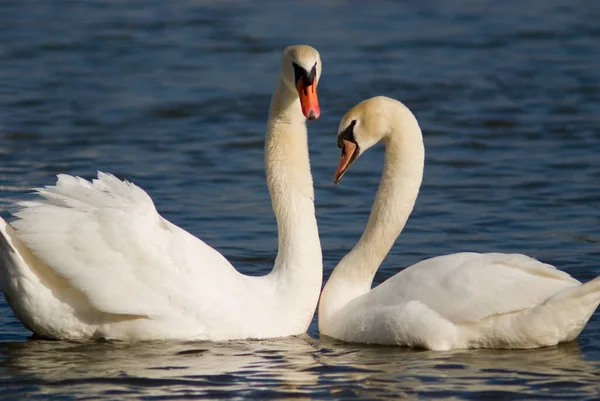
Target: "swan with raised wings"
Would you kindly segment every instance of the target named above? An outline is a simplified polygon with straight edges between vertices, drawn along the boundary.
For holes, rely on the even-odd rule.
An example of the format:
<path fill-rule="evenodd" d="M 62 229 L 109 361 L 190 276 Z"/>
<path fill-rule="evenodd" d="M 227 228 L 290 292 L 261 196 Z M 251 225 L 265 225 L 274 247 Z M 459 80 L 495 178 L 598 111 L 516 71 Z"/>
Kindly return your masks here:
<path fill-rule="evenodd" d="M 322 283 L 322 258 L 314 207 L 314 195 L 308 155 L 306 119 L 316 119 L 320 113 L 316 90 L 321 72 L 321 60 L 318 52 L 310 46 L 290 46 L 283 52 L 280 75 L 271 101 L 265 147 L 265 165 L 267 182 L 278 227 L 278 252 L 273 270 L 263 277 L 243 276 L 215 249 L 160 216 L 148 194 L 137 186 L 101 172 L 93 182 L 61 174 L 56 184 L 37 191 L 41 198 L 20 204 L 16 219 L 10 225 L 0 218 L 0 284 L 13 311 L 25 326 L 38 335 L 60 339 L 108 338 L 126 340 L 171 339 L 219 340 L 279 337 L 304 333 L 312 320 Z"/>
<path fill-rule="evenodd" d="M 379 141 L 385 142 L 385 167 L 367 226 L 358 243 L 336 266 L 324 288 L 319 305 L 319 330 L 321 334 L 350 342 L 398 345 L 437 350 L 469 348 L 532 348 L 551 345 L 575 339 L 592 315 L 600 302 L 600 277 L 583 284 L 566 273 L 522 254 L 478 253 L 460 253 L 430 258 L 409 267 L 372 289 L 374 275 L 403 228 L 415 204 L 423 176 L 424 152 L 422 133 L 415 117 L 401 102 L 385 97 L 375 97 L 359 103 L 344 116 L 340 124 L 337 140 L 343 153 L 333 181 L 338 182 L 351 164 L 364 152 Z"/>

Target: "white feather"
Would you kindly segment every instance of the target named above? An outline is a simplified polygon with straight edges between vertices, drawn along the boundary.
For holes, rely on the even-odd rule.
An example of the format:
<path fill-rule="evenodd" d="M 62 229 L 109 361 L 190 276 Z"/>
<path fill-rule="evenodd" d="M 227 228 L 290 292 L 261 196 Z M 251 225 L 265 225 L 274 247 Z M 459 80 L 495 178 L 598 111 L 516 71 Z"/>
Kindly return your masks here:
<path fill-rule="evenodd" d="M 273 97 L 268 127 L 265 159 L 269 186 L 279 230 L 280 248 L 273 271 L 264 277 L 243 276 L 218 252 L 202 241 L 160 216 L 148 194 L 136 185 L 101 172 L 94 181 L 60 174 L 55 185 L 37 189 L 40 199 L 22 203 L 12 227 L 0 218 L 0 285 L 16 315 L 33 333 L 54 338 L 81 338 L 100 337 L 129 340 L 148 339 L 199 339 L 218 340 L 277 337 L 300 334 L 306 331 L 312 319 L 321 287 L 322 259 L 314 208 L 305 121 L 296 90 L 291 91 L 285 82 L 293 71 L 292 64 L 300 60 L 313 65 L 320 60 L 316 50 L 306 46 L 292 46 L 284 52 L 280 82 Z"/>
<path fill-rule="evenodd" d="M 319 306 L 319 329 L 322 334 L 352 342 L 394 344 L 440 350 L 456 348 L 529 348 L 554 345 L 560 342 L 573 340 L 581 331 L 600 302 L 600 277 L 584 284 L 552 266 L 520 254 L 479 253 L 460 253 L 427 259 L 403 270 L 374 289 L 370 288 L 376 271 L 405 225 L 415 203 L 423 175 L 424 153 L 422 134 L 414 115 L 401 103 L 388 98 L 378 97 L 363 102 L 348 112 L 340 125 L 340 133 L 355 120 L 353 136 L 362 152 L 380 140 L 386 141 L 386 160 L 382 179 L 366 230 L 358 243 L 337 265 L 323 291 Z"/>

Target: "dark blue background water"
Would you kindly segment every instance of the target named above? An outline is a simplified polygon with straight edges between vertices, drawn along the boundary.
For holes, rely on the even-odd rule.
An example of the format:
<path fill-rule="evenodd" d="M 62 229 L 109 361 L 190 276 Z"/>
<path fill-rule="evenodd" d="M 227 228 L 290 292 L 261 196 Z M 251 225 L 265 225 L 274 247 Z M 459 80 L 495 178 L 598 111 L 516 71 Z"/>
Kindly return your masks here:
<path fill-rule="evenodd" d="M 466 250 L 522 252 L 556 265 L 584 281 L 600 275 L 600 50 L 600 3 L 591 0 L 410 2 L 276 1 L 14 1 L 0 3 L 0 215 L 8 218 L 14 202 L 27 198 L 29 188 L 53 183 L 58 172 L 91 177 L 99 170 L 115 173 L 145 187 L 164 216 L 215 246 L 244 273 L 261 274 L 270 271 L 276 251 L 276 231 L 263 173 L 263 141 L 269 100 L 274 86 L 282 49 L 289 44 L 307 43 L 320 50 L 325 70 L 319 88 L 322 116 L 309 127 L 317 211 L 324 253 L 325 277 L 359 237 L 365 225 L 382 167 L 382 147 L 365 154 L 337 187 L 331 180 L 339 155 L 335 140 L 338 121 L 348 108 L 366 97 L 383 94 L 402 100 L 414 111 L 424 131 L 427 152 L 424 184 L 412 218 L 375 279 L 378 283 L 404 267 L 427 257 Z M 493 351 L 421 352 L 389 347 L 364 347 L 319 340 L 315 323 L 307 336 L 274 341 L 223 343 L 82 344 L 31 340 L 0 297 L 0 393 L 3 399 L 103 399 L 230 398 L 377 398 L 427 397 L 481 399 L 486 397 L 594 399 L 600 397 L 600 312 L 596 312 L 576 343 L 530 351 Z"/>

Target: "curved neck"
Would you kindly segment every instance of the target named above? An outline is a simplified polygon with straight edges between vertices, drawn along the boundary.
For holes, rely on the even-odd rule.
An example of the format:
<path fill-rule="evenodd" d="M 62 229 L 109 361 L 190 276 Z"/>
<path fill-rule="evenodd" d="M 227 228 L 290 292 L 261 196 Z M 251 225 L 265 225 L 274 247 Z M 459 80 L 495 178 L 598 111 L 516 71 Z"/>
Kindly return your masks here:
<path fill-rule="evenodd" d="M 280 77 L 278 81 L 276 88 L 271 100 L 268 124 L 267 139 L 268 141 L 270 135 L 269 128 L 274 125 L 279 126 L 291 124 L 297 129 L 304 132 L 306 135 L 306 119 L 302 113 L 300 101 L 297 93 L 290 90 Z"/>
<path fill-rule="evenodd" d="M 278 253 L 271 276 L 278 281 L 277 288 L 281 289 L 297 305 L 302 298 L 315 302 L 310 313 L 314 313 L 322 278 L 322 256 L 314 205 L 314 192 L 309 160 L 306 120 L 302 114 L 297 94 L 291 92 L 280 79 L 272 99 L 265 143 L 265 166 L 267 182 L 278 227 Z"/>
<path fill-rule="evenodd" d="M 376 272 L 407 222 L 416 201 L 422 180 L 424 165 L 424 147 L 422 133 L 415 117 L 406 107 L 402 106 L 401 110 L 394 109 L 393 118 L 389 122 L 389 131 L 384 137 L 386 147 L 385 154 L 385 166 L 377 193 L 365 231 L 356 245 L 336 266 L 323 291 L 319 313 L 321 320 L 321 314 L 326 315 L 333 312 L 355 298 L 369 291 Z"/>

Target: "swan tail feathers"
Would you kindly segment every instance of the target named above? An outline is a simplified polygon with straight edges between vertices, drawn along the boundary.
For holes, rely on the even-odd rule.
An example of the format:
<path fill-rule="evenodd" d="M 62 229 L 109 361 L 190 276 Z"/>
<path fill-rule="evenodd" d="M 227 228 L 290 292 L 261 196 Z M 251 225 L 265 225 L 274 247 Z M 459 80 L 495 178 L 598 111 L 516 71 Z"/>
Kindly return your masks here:
<path fill-rule="evenodd" d="M 23 278 L 32 279 L 32 272 L 27 263 L 27 260 L 30 255 L 26 247 L 18 237 L 15 231 L 5 220 L 0 217 L 0 287 L 3 291 L 7 302 L 12 305 L 11 300 L 12 296 L 16 295 L 14 290 L 18 283 L 19 279 Z"/>
<path fill-rule="evenodd" d="M 11 228 L 5 220 L 0 217 L 0 288 L 6 291 L 10 273 L 15 270 L 15 263 L 14 259 L 16 252 L 15 248 L 12 244 L 12 237 L 10 232 Z"/>
<path fill-rule="evenodd" d="M 6 221 L 0 217 L 0 288 L 4 295 L 6 301 L 14 311 L 16 316 L 21 320 L 25 327 L 28 327 L 27 320 L 22 318 L 22 314 L 18 304 L 14 304 L 18 295 L 17 291 L 19 286 L 17 278 L 19 274 L 19 270 L 22 270 L 22 259 L 18 253 L 17 249 L 13 242 L 16 238 L 14 231 Z"/>
<path fill-rule="evenodd" d="M 592 280 L 582 284 L 564 290 L 555 295 L 548 300 L 547 303 L 570 302 L 575 302 L 580 304 L 596 306 L 600 303 L 600 276 Z"/>
<path fill-rule="evenodd" d="M 528 327 L 539 330 L 536 334 L 539 340 L 545 340 L 541 345 L 554 345 L 559 342 L 572 341 L 578 336 L 585 326 L 600 303 L 600 277 L 596 278 L 583 284 L 579 284 L 563 290 L 551 297 L 532 311 Z"/>
<path fill-rule="evenodd" d="M 62 293 L 64 281 L 57 277 L 46 267 L 37 260 L 22 241 L 18 237 L 16 232 L 4 219 L 0 218 L 0 288 L 4 295 L 5 300 L 9 304 L 15 315 L 27 329 L 41 336 L 56 337 L 64 337 L 53 323 L 57 321 L 64 321 L 64 315 L 62 311 L 66 306 L 50 294 Z"/>

